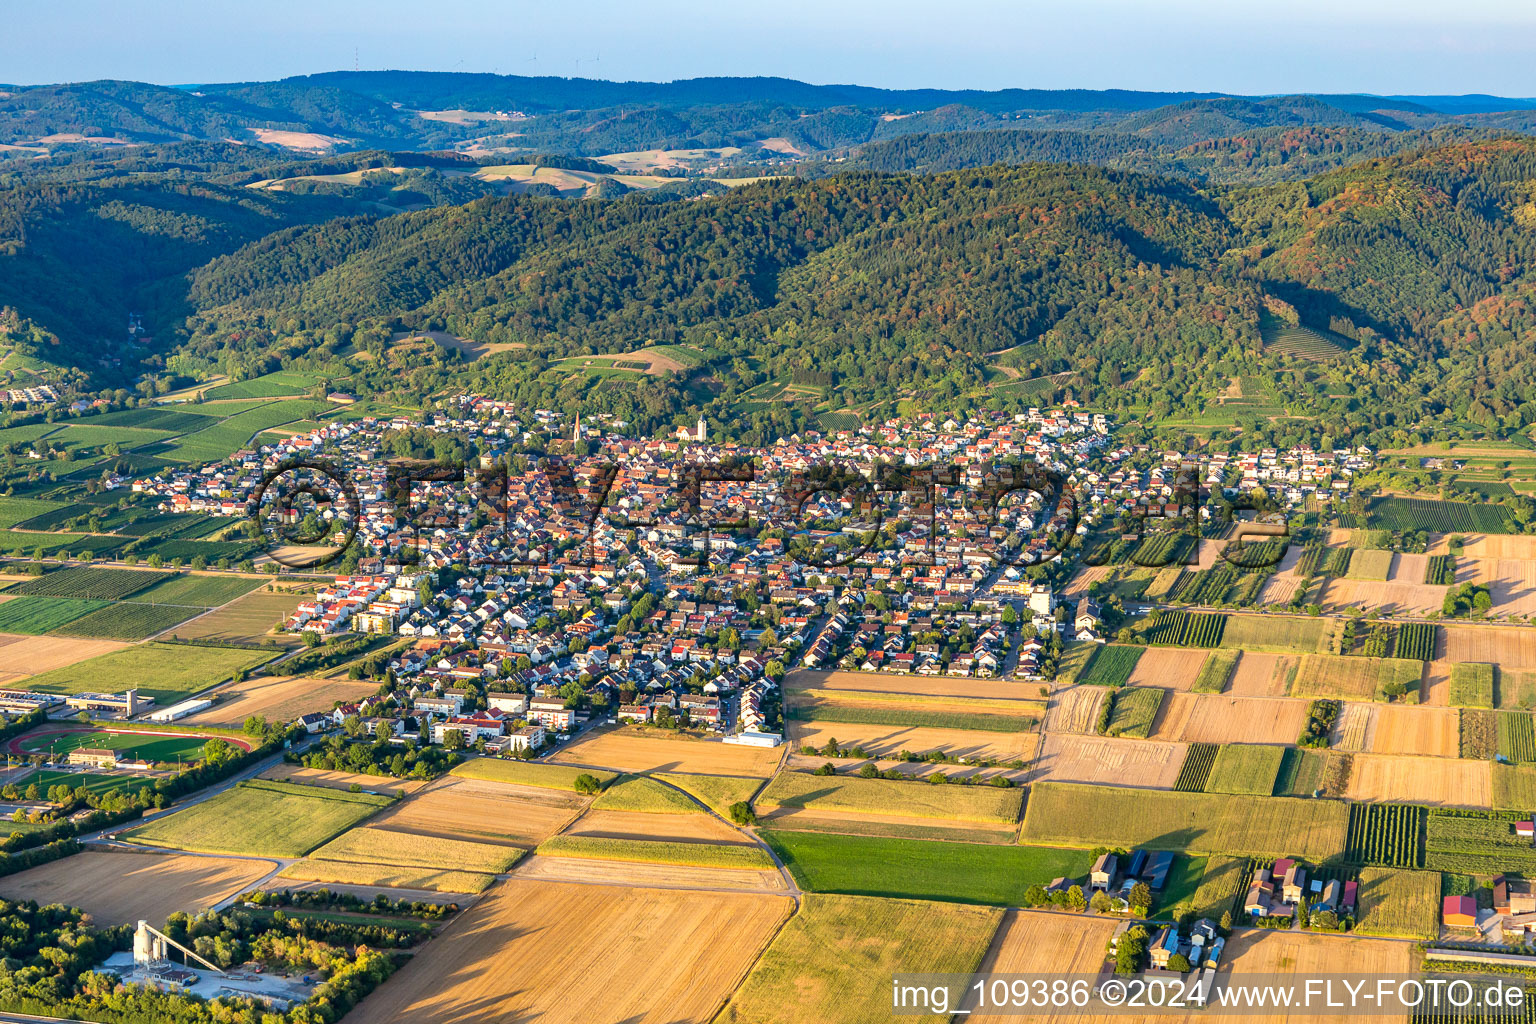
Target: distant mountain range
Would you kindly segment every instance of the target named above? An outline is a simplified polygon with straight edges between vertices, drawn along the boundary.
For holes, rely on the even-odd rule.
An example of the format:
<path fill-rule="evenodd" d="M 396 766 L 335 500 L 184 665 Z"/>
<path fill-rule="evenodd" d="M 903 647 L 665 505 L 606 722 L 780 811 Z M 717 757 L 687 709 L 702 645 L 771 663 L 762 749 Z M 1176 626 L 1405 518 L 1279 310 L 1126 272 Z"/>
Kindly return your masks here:
<path fill-rule="evenodd" d="M 1527 132 L 1536 128 L 1536 100 L 1484 96 L 1301 95 L 1270 97 L 1117 90 L 891 90 L 852 85 L 814 85 L 782 78 L 704 78 L 658 83 L 409 71 L 337 72 L 262 82 L 211 84 L 181 88 L 122 81 L 0 87 L 0 145 L 25 154 L 102 144 L 225 141 L 310 153 L 376 149 L 451 149 L 472 154 L 564 153 L 592 156 L 653 150 L 712 151 L 716 162 L 786 162 L 853 155 L 859 148 L 913 135 L 1026 129 L 1129 136 L 1147 145 L 1178 148 L 1268 128 L 1330 127 L 1378 134 L 1456 128 L 1477 132 Z"/>

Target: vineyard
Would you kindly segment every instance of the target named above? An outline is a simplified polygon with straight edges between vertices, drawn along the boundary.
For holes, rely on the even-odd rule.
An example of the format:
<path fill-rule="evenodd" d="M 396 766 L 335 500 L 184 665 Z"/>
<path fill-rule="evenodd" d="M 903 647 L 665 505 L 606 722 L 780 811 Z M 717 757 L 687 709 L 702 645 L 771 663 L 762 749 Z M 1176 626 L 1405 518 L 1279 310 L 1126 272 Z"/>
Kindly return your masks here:
<path fill-rule="evenodd" d="M 1440 808 L 1429 810 L 1426 826 L 1424 866 L 1434 870 L 1476 875 L 1494 875 L 1507 872 L 1536 873 L 1536 850 L 1528 839 L 1515 835 L 1514 822 L 1529 818 L 1528 812 Z"/>
<path fill-rule="evenodd" d="M 1453 664 L 1450 679 L 1449 702 L 1452 706 L 1488 709 L 1494 708 L 1495 666 L 1491 664 L 1467 662 Z"/>
<path fill-rule="evenodd" d="M 1367 516 L 1368 525 L 1374 528 L 1396 530 L 1422 530 L 1445 533 L 1510 533 L 1512 526 L 1507 511 L 1500 506 L 1488 504 L 1471 504 L 1457 501 L 1386 497 L 1374 501 Z"/>
<path fill-rule="evenodd" d="M 1426 623 L 1405 623 L 1398 627 L 1394 656 L 1398 658 L 1425 661 L 1433 660 L 1436 646 L 1436 626 Z"/>
<path fill-rule="evenodd" d="M 1474 709 L 1462 709 L 1459 716 L 1459 757 L 1467 759 L 1486 760 L 1494 758 L 1498 751 L 1497 712 Z"/>
<path fill-rule="evenodd" d="M 1170 532 L 1146 537 L 1129 556 L 1130 563 L 1144 567 L 1159 568 L 1194 563 L 1198 537 L 1192 533 Z"/>
<path fill-rule="evenodd" d="M 1426 808 L 1414 805 L 1388 804 L 1351 804 L 1345 855 L 1349 862 L 1403 868 L 1422 867 Z"/>
<path fill-rule="evenodd" d="M 165 574 L 156 571 L 86 567 L 74 567 L 53 572 L 43 576 L 26 580 L 8 589 L 8 595 L 34 595 L 107 601 L 120 599 L 165 579 Z"/>
<path fill-rule="evenodd" d="M 1307 548 L 1299 560 L 1296 569 L 1297 575 L 1304 577 L 1321 575 L 1342 576 L 1346 574 L 1349 568 L 1351 559 L 1351 549 L 1346 547 L 1332 548 L 1319 544 Z"/>
<path fill-rule="evenodd" d="M 1188 748 L 1184 762 L 1174 786 L 1174 791 L 1187 792 L 1203 792 L 1218 752 L 1218 745 L 1209 743 L 1192 743 Z"/>
<path fill-rule="evenodd" d="M 1223 615 L 1161 610 L 1155 613 L 1148 639 L 1151 644 L 1158 645 L 1196 647 L 1215 647 L 1219 645 L 1227 617 Z"/>
<path fill-rule="evenodd" d="M 1536 733 L 1530 713 L 1512 711 L 1498 713 L 1497 734 L 1497 747 L 1499 755 L 1513 762 L 1536 762 Z"/>
<path fill-rule="evenodd" d="M 1222 553 L 1223 559 L 1231 565 L 1242 569 L 1257 570 L 1268 570 L 1278 565 L 1283 558 L 1288 547 L 1288 541 L 1274 539 L 1258 540 L 1240 540 L 1229 543 Z"/>
<path fill-rule="evenodd" d="M 1455 584 L 1456 567 L 1455 556 L 1447 554 L 1431 556 L 1428 560 L 1424 582 L 1429 585 L 1451 585 Z"/>
<path fill-rule="evenodd" d="M 1200 605 L 1212 605 L 1224 602 L 1228 591 L 1239 581 L 1240 573 L 1230 565 L 1224 563 L 1212 569 L 1189 573 L 1181 577 L 1178 587 L 1170 593 L 1170 599 L 1185 603 Z"/>

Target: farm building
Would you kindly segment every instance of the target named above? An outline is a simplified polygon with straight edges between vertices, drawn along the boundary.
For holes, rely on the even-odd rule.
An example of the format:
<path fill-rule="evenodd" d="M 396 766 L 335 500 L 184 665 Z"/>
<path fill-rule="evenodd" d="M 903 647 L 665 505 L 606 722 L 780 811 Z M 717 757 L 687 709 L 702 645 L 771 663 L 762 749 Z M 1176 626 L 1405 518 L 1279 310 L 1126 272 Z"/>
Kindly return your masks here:
<path fill-rule="evenodd" d="M 1446 896 L 1443 901 L 1442 916 L 1444 924 L 1449 927 L 1476 927 L 1476 901 L 1470 896 Z"/>
<path fill-rule="evenodd" d="M 213 702 L 208 699 L 190 699 L 152 713 L 149 717 L 150 722 L 169 723 L 189 716 L 213 706 Z"/>
<path fill-rule="evenodd" d="M 121 694 L 93 693 L 82 693 L 66 697 L 65 702 L 70 709 L 92 711 L 105 711 L 120 714 L 125 717 L 131 717 L 154 702 L 153 698 L 139 697 L 135 687 Z"/>
<path fill-rule="evenodd" d="M 1500 876 L 1494 880 L 1493 890 L 1494 894 L 1493 902 L 1495 911 L 1501 914 L 1514 915 L 1536 912 L 1536 886 L 1528 879 Z"/>
<path fill-rule="evenodd" d="M 1090 889 L 1095 890 L 1108 891 L 1114 884 L 1118 874 L 1118 860 L 1117 855 L 1106 853 L 1100 855 L 1093 865 L 1090 874 Z"/>

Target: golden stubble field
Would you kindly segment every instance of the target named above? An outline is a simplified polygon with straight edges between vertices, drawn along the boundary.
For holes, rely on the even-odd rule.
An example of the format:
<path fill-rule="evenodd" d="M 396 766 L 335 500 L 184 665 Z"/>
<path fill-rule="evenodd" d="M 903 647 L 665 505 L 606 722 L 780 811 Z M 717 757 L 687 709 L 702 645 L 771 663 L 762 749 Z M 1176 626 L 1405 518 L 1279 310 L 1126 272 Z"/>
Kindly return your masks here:
<path fill-rule="evenodd" d="M 1420 755 L 1452 758 L 1459 757 L 1459 710 L 1451 708 L 1393 705 L 1374 707 L 1374 726 L 1367 750 L 1375 753 Z"/>
<path fill-rule="evenodd" d="M 1084 917 L 1016 910 L 1007 910 L 977 971 L 982 974 L 1095 974 L 1105 965 L 1107 944 L 1119 922 L 1106 917 Z M 1025 1018 L 1013 1013 L 999 1013 L 977 1008 L 973 996 L 960 1006 L 971 1013 L 961 1019 L 977 1024 L 1014 1024 L 1021 1020 L 1047 1022 L 1084 1020 L 1081 1015 L 1032 1014 Z"/>
<path fill-rule="evenodd" d="M 551 760 L 556 763 L 593 766 L 637 773 L 661 771 L 741 776 L 767 777 L 777 769 L 782 753 L 782 748 L 763 748 L 731 744 L 713 740 L 643 734 L 630 727 L 596 728 L 582 738 L 563 748 Z"/>
<path fill-rule="evenodd" d="M 113 640 L 7 634 L 0 634 L 0 671 L 14 675 L 18 678 L 62 668 L 130 646 L 126 643 Z"/>
<path fill-rule="evenodd" d="M 1224 694 L 1175 694 L 1163 707 L 1154 726 L 1151 739 L 1178 742 L 1294 744 L 1306 720 L 1306 702 L 1282 698 L 1236 697 Z"/>
<path fill-rule="evenodd" d="M 281 763 L 262 773 L 260 778 L 273 781 L 282 781 L 348 791 L 355 784 L 365 791 L 392 795 L 398 793 L 412 793 L 428 785 L 425 781 L 417 779 L 399 779 L 383 776 L 308 768 Z"/>
<path fill-rule="evenodd" d="M 1446 625 L 1440 631 L 1443 641 L 1443 652 L 1438 659 L 1450 662 L 1483 662 L 1497 664 L 1504 668 L 1519 669 L 1536 669 L 1536 630 L 1529 627 L 1511 627 Z"/>
<path fill-rule="evenodd" d="M 1225 692 L 1229 696 L 1250 697 L 1277 697 L 1286 695 L 1291 680 L 1300 663 L 1301 656 L 1243 651 L 1239 659 Z"/>
<path fill-rule="evenodd" d="M 787 674 L 784 683 L 785 692 L 808 690 L 846 691 L 852 700 L 859 694 L 907 694 L 923 697 L 945 697 L 1030 701 L 1040 700 L 1039 684 L 1004 680 L 963 677 L 933 677 L 894 673 L 798 670 Z"/>
<path fill-rule="evenodd" d="M 449 776 L 438 780 L 377 815 L 370 823 L 396 831 L 431 837 L 502 841 L 525 848 L 533 847 L 572 821 L 592 800 L 576 793 L 537 787 L 489 782 Z"/>
<path fill-rule="evenodd" d="M 1536 559 L 1490 558 L 1458 558 L 1458 579 L 1487 585 L 1493 602 L 1492 614 L 1500 616 L 1536 614 Z"/>
<path fill-rule="evenodd" d="M 1207 657 L 1206 650 L 1172 647 L 1149 647 L 1141 655 L 1129 676 L 1128 685 L 1155 687 L 1186 692 L 1193 684 Z"/>
<path fill-rule="evenodd" d="M 205 696 L 220 698 L 215 706 L 183 720 L 186 724 L 238 727 L 251 715 L 260 715 L 273 722 L 290 722 L 306 712 L 329 712 L 335 701 L 352 702 L 377 692 L 378 684 L 302 677 L 255 677 L 242 682 L 225 683 Z"/>
<path fill-rule="evenodd" d="M 709 1021 L 735 989 L 795 905 L 785 896 L 569 884 L 513 878 L 495 887 L 358 1007 L 358 1018 L 377 1024 L 482 1024 L 488 1020 L 537 1021 L 541 1024 L 588 1024 L 599 1021 L 623 1021 L 627 1024 L 680 1024 Z"/>
<path fill-rule="evenodd" d="M 1452 806 L 1491 807 L 1491 762 L 1435 757 L 1361 753 L 1353 755 L 1353 768 L 1345 795 L 1352 801 L 1403 802 Z"/>
<path fill-rule="evenodd" d="M 276 863 L 262 860 L 137 853 L 87 851 L 0 879 L 0 897 L 10 900 L 36 900 L 39 904 L 60 903 L 81 907 L 93 917 L 98 926 L 133 924 L 142 919 L 162 928 L 168 916 L 176 911 L 199 912 L 240 891 L 273 871 Z"/>
<path fill-rule="evenodd" d="M 1051 699 L 1055 702 L 1050 716 L 1050 732 L 1055 733 L 1090 733 L 1094 731 L 1100 709 L 1109 692 L 1107 687 L 1091 685 L 1078 685 L 1057 691 Z"/>
<path fill-rule="evenodd" d="M 982 758 L 1000 761 L 1027 760 L 1034 754 L 1038 741 L 1037 732 L 1000 732 L 835 722 L 809 722 L 792 720 L 788 723 L 790 740 L 796 751 L 804 744 L 820 748 L 833 738 L 843 747 L 861 746 L 873 757 L 890 757 L 904 750 L 919 754 L 937 750 L 961 757 Z"/>
<path fill-rule="evenodd" d="M 1053 732 L 1046 736 L 1037 763 L 1033 781 L 1051 781 L 1108 784 L 1145 788 L 1171 788 L 1179 775 L 1186 749 L 1186 744 L 1093 736 L 1060 735 Z"/>
<path fill-rule="evenodd" d="M 1374 581 L 1331 577 L 1324 587 L 1318 601 L 1325 614 L 1339 614 L 1351 607 L 1397 614 L 1424 615 L 1442 609 L 1446 587 L 1415 582 Z"/>

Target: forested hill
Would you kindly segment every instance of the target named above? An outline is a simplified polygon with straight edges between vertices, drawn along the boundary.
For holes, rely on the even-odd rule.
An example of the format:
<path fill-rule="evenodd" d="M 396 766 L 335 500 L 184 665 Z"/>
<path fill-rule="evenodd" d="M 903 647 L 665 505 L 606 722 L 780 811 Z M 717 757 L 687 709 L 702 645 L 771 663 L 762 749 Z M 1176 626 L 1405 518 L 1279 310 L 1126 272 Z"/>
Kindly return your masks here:
<path fill-rule="evenodd" d="M 771 180 L 699 202 L 664 204 L 500 198 L 395 217 L 288 230 L 215 260 L 192 275 L 193 354 L 239 371 L 267 339 L 285 332 L 332 338 L 397 327 L 432 328 L 524 349 L 477 364 L 480 383 L 531 399 L 602 400 L 643 420 L 635 392 L 593 394 L 580 374 L 544 372 L 561 357 L 632 351 L 648 343 L 681 343 L 708 354 L 709 391 L 669 392 L 654 383 L 638 390 L 656 408 L 694 403 L 723 408 L 768 379 L 834 382 L 841 402 L 854 407 L 914 396 L 942 406 L 994 376 L 997 353 L 1021 376 L 1070 373 L 1076 392 L 1103 401 L 1166 411 L 1240 367 L 1274 364 L 1261 342 L 1261 323 L 1287 318 L 1336 332 L 1356 347 L 1341 360 L 1342 385 L 1315 378 L 1295 398 L 1326 404 L 1338 437 L 1452 411 L 1483 423 L 1536 422 L 1531 296 L 1536 286 L 1536 140 L 1499 140 L 1374 160 L 1300 183 L 1203 191 L 1169 178 L 1074 166 L 996 167 L 916 177 L 851 174 L 813 181 Z M 1340 387 L 1358 390 L 1360 401 L 1324 403 Z"/>

